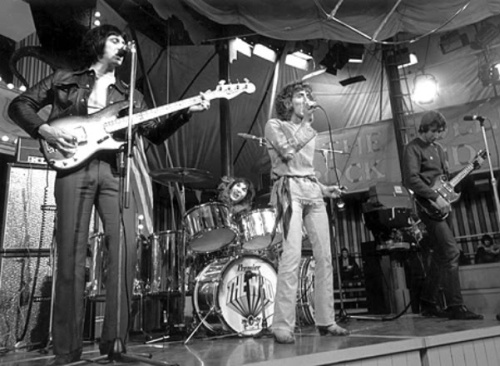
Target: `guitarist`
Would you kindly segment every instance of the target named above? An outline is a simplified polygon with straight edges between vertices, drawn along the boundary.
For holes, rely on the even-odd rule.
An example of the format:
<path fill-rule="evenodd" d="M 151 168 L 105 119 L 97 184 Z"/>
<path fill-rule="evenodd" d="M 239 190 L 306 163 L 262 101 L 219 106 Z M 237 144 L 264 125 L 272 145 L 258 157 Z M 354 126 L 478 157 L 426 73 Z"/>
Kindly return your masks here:
<path fill-rule="evenodd" d="M 85 262 L 92 208 L 95 204 L 104 227 L 110 257 L 106 283 L 106 310 L 101 339 L 99 347 L 102 354 L 111 354 L 114 339 L 126 340 L 129 317 L 129 302 L 132 295 L 136 249 L 135 236 L 135 203 L 133 197 L 128 208 L 120 207 L 120 182 L 116 151 L 103 151 L 92 156 L 84 165 L 69 171 L 59 171 L 55 183 L 55 195 L 57 206 L 57 226 L 56 236 L 58 256 L 53 325 L 53 346 L 55 357 L 52 364 L 59 365 L 77 361 L 81 358 L 84 314 Z M 103 25 L 89 30 L 83 38 L 81 59 L 84 67 L 77 71 L 59 70 L 41 81 L 13 100 L 9 107 L 9 116 L 35 139 L 43 139 L 62 152 L 71 150 L 75 145 L 75 137 L 70 130 L 52 126 L 39 118 L 36 112 L 48 105 L 52 106 L 49 121 L 68 116 L 88 116 L 114 103 L 127 100 L 129 92 L 126 85 L 115 72 L 122 64 L 126 55 L 126 35 L 113 25 Z M 200 104 L 191 107 L 159 122 L 149 121 L 137 127 L 137 132 L 154 143 L 161 143 L 189 120 L 191 113 L 206 110 L 211 105 L 204 99 Z M 126 259 L 120 299 L 117 298 L 118 278 L 118 253 L 121 223 L 123 224 L 126 247 L 122 252 Z M 143 97 L 139 92 L 135 92 L 134 106 L 141 111 L 147 108 Z M 117 335 L 117 307 L 120 306 L 120 331 Z"/>
<path fill-rule="evenodd" d="M 445 219 L 432 217 L 417 205 L 418 215 L 426 226 L 431 253 L 431 260 L 420 298 L 422 315 L 426 316 L 465 320 L 483 319 L 483 316 L 472 312 L 464 305 L 461 290 L 459 275 L 459 263 L 460 251 L 451 229 L 449 216 Z M 428 111 L 422 115 L 417 137 L 408 143 L 404 148 L 403 178 L 405 187 L 412 191 L 417 199 L 424 200 L 430 200 L 437 209 L 445 216 L 451 211 L 450 203 L 431 188 L 434 182 L 442 175 L 449 176 L 447 160 L 442 146 L 436 142 L 440 138 L 446 127 L 446 121 L 443 115 L 436 111 Z M 443 291 L 447 308 L 443 310 L 439 305 L 438 297 L 440 286 Z"/>

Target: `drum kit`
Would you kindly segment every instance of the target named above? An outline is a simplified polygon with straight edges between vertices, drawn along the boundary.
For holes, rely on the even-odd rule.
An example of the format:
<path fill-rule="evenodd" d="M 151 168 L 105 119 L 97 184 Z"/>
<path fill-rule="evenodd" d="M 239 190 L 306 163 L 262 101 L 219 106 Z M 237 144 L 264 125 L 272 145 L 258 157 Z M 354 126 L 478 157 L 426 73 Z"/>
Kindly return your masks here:
<path fill-rule="evenodd" d="M 277 266 L 281 248 L 281 230 L 278 224 L 275 230 L 276 215 L 273 208 L 260 208 L 234 217 L 226 204 L 214 200 L 193 207 L 184 213 L 182 219 L 182 230 L 168 230 L 155 233 L 145 240 L 138 240 L 136 274 L 134 296 L 181 297 L 179 315 L 175 314 L 176 321 L 184 321 L 185 299 L 192 298 L 193 320 L 198 323 L 185 343 L 193 336 L 200 326 L 215 334 L 237 334 L 243 336 L 255 336 L 267 330 L 272 323 L 277 280 Z M 314 280 L 314 259 L 307 257 L 301 264 L 297 306 L 298 318 L 304 324 L 314 324 L 314 306 L 313 302 Z M 153 180 L 164 185 L 168 182 L 189 183 L 199 183 L 209 179 L 209 173 L 190 168 L 171 168 L 152 172 Z M 87 290 L 88 296 L 94 298 L 100 296 L 103 280 L 103 235 L 97 235 L 92 252 L 92 262 Z"/>

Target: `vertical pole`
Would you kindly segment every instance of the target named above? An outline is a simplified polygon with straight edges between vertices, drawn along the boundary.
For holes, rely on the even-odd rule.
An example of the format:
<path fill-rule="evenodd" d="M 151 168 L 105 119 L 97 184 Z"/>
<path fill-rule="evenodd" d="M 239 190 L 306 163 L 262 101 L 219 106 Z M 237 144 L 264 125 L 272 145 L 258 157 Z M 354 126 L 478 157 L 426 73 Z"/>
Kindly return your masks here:
<path fill-rule="evenodd" d="M 403 100 L 403 95 L 400 80 L 399 71 L 397 67 L 397 63 L 395 61 L 395 49 L 390 46 L 383 46 L 382 51 L 382 59 L 386 71 L 389 90 L 389 96 L 393 119 L 393 123 L 401 172 L 403 171 L 403 154 L 404 146 L 407 141 L 404 141 L 403 135 L 405 128 L 405 116 Z"/>
<path fill-rule="evenodd" d="M 227 99 L 223 98 L 219 100 L 220 112 L 220 129 L 221 151 L 221 172 L 222 176 L 226 175 L 231 176 L 233 175 L 232 157 L 232 148 L 231 127 L 229 103 Z M 219 72 L 220 80 L 225 80 L 226 82 L 230 82 L 229 77 L 229 52 L 228 41 L 224 40 L 218 43 L 217 48 L 219 59 Z"/>

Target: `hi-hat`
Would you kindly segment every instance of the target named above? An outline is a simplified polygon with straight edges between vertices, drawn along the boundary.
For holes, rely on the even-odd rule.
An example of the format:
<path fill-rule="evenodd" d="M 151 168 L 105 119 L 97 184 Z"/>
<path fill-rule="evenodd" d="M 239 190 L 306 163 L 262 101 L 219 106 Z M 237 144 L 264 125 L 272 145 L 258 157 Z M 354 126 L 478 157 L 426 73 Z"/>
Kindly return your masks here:
<path fill-rule="evenodd" d="M 213 178 L 210 172 L 193 168 L 175 167 L 172 168 L 168 168 L 151 171 L 150 175 L 155 182 L 166 185 L 171 182 L 192 183 L 200 183 L 208 181 Z"/>

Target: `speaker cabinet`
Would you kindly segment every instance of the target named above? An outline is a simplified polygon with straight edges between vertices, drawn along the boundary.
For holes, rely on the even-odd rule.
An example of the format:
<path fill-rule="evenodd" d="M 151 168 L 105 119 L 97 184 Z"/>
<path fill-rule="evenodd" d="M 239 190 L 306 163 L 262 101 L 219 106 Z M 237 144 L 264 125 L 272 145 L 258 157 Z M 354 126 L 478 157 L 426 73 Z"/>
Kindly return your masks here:
<path fill-rule="evenodd" d="M 50 304 L 52 281 L 52 267 L 50 263 L 48 251 L 11 251 L 0 255 L 0 347 L 12 348 L 25 347 L 34 347 L 38 345 L 45 345 L 49 338 Z"/>
<path fill-rule="evenodd" d="M 54 192 L 55 171 L 44 168 L 21 164 L 9 164 L 7 178 L 2 236 L 2 250 L 7 251 L 11 250 L 42 249 L 49 249 L 52 242 L 56 207 L 55 203 Z"/>

